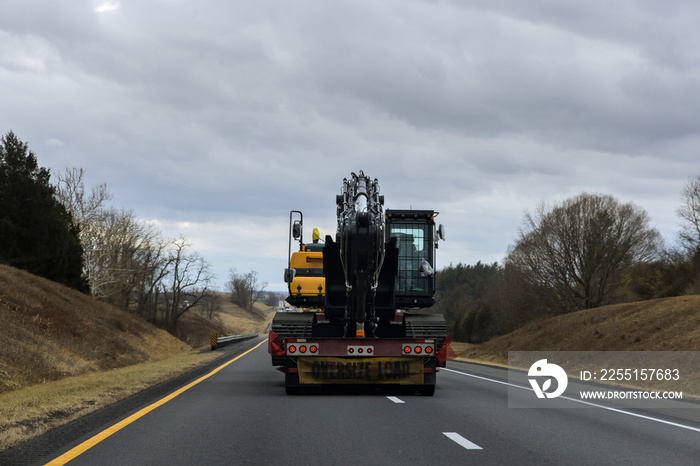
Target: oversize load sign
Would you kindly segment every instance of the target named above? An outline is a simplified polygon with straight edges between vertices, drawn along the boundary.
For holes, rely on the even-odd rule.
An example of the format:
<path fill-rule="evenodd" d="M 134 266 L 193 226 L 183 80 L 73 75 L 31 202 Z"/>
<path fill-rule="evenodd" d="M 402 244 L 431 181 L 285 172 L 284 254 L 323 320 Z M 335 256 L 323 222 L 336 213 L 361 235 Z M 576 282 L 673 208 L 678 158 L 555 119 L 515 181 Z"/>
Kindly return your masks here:
<path fill-rule="evenodd" d="M 325 357 L 315 357 L 311 358 L 299 358 L 297 361 L 300 383 L 306 384 L 423 384 L 423 366 L 421 358 L 347 358 Z"/>

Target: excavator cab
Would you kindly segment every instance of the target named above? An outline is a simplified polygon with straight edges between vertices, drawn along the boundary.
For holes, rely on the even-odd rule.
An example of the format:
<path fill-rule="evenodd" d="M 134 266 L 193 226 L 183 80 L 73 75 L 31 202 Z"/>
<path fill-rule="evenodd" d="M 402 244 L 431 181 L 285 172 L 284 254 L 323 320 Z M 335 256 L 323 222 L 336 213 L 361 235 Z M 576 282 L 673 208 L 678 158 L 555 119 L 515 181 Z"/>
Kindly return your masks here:
<path fill-rule="evenodd" d="M 290 211 L 289 265 L 284 274 L 284 280 L 288 285 L 289 294 L 286 301 L 291 305 L 300 308 L 319 308 L 324 305 L 325 279 L 323 272 L 323 244 L 319 242 L 318 230 L 314 228 L 313 243 L 303 243 L 303 214 L 299 211 Z M 292 253 L 291 248 L 292 242 L 299 240 L 299 250 Z"/>
<path fill-rule="evenodd" d="M 396 244 L 398 251 L 397 269 L 394 290 L 395 294 L 396 308 L 423 308 L 432 306 L 435 302 L 433 297 L 435 290 L 435 251 L 438 245 L 437 240 L 444 236 L 444 230 L 441 224 L 437 229 L 434 220 L 438 213 L 431 210 L 392 210 L 386 209 L 385 214 L 388 238 L 396 238 Z"/>

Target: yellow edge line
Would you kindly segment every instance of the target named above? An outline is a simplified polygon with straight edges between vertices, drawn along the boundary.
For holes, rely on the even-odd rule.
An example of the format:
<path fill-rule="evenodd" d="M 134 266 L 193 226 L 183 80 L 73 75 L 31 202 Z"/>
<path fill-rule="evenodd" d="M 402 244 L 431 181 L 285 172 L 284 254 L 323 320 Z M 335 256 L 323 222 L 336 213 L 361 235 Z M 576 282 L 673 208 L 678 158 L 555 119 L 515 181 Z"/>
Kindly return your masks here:
<path fill-rule="evenodd" d="M 215 374 L 227 366 L 241 358 L 256 349 L 268 340 L 266 339 L 252 348 L 233 359 L 213 370 L 209 373 L 181 388 L 167 396 L 144 408 L 132 415 L 89 439 L 60 456 L 46 464 L 52 466 L 63 465 L 72 460 L 118 431 L 171 400 L 196 385 Z"/>

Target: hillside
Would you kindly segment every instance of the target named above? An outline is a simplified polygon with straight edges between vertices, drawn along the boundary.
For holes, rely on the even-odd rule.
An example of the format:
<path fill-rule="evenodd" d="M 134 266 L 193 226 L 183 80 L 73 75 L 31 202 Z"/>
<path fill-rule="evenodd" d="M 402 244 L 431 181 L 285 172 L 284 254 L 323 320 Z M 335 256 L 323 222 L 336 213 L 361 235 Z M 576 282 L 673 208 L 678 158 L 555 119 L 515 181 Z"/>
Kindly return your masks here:
<path fill-rule="evenodd" d="M 122 367 L 142 362 L 157 360 L 191 349 L 188 345 L 138 318 L 69 288 L 11 267 L 0 266 L 0 364 L 0 393 L 20 387 L 76 375 Z"/>
<path fill-rule="evenodd" d="M 263 332 L 274 314 L 266 314 L 261 307 L 249 312 L 223 300 L 220 312 L 210 320 L 191 312 L 182 317 L 177 332 L 181 340 L 129 313 L 125 312 L 68 288 L 13 268 L 0 265 L 0 451 L 131 395 L 150 386 L 172 378 L 214 359 L 223 353 L 208 351 L 211 333 L 227 334 Z"/>
<path fill-rule="evenodd" d="M 192 312 L 182 317 L 178 330 L 179 339 L 133 315 L 61 285 L 14 268 L 0 265 L 0 393 L 32 385 L 80 375 L 162 360 L 208 344 L 211 333 L 255 333 L 258 327 L 264 327 L 265 316 L 259 312 L 249 313 L 229 303 L 224 304 L 213 320 L 206 319 Z"/>
<path fill-rule="evenodd" d="M 647 301 L 607 306 L 555 317 L 535 322 L 513 332 L 478 345 L 459 343 L 454 345 L 458 358 L 506 365 L 509 351 L 700 351 L 700 294 Z"/>

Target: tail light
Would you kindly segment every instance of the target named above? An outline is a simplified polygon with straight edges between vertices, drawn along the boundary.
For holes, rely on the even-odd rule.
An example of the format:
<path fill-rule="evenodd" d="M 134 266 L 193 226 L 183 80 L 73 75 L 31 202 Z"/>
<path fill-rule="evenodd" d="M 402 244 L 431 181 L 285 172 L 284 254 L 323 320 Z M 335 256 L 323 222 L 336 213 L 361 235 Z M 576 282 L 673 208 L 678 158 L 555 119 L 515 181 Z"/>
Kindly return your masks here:
<path fill-rule="evenodd" d="M 375 353 L 374 352 L 374 347 L 370 345 L 348 345 L 346 349 L 346 356 L 361 356 Z"/>
<path fill-rule="evenodd" d="M 435 351 L 434 347 L 434 343 L 432 341 L 427 343 L 422 343 L 414 344 L 416 343 L 406 344 L 403 347 L 403 354 L 406 355 L 416 356 L 429 355 L 433 355 Z"/>
<path fill-rule="evenodd" d="M 310 343 L 303 341 L 296 340 L 295 342 L 287 344 L 286 351 L 286 355 L 303 355 L 310 354 L 317 355 L 320 351 L 320 344 L 316 343 Z"/>

